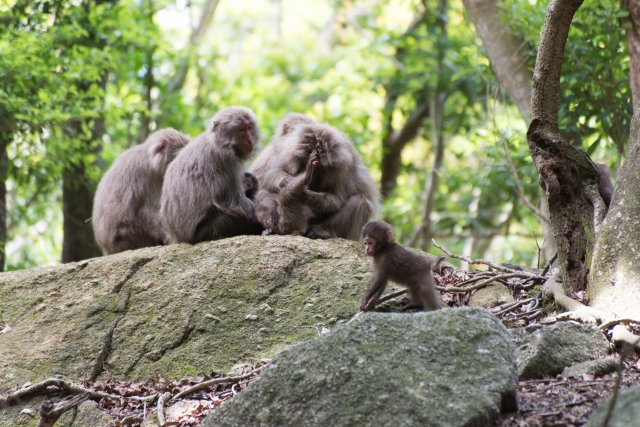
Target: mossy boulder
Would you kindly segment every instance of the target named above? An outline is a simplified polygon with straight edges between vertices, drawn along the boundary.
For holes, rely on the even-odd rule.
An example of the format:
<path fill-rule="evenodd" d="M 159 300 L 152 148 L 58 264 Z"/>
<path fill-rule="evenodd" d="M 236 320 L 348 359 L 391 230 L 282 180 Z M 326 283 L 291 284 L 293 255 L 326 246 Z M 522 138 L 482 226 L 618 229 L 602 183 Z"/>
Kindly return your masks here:
<path fill-rule="evenodd" d="M 74 380 L 88 379 L 147 380 L 158 372 L 167 378 L 180 378 L 187 374 L 224 372 L 236 363 L 270 358 L 286 345 L 310 339 L 317 335 L 316 329 L 303 326 L 331 327 L 350 318 L 358 311 L 359 300 L 371 277 L 369 265 L 358 243 L 341 239 L 315 240 L 290 236 L 241 236 L 192 246 L 185 244 L 143 249 L 76 263 L 0 274 L 0 324 L 10 324 L 11 331 L 0 335 L 0 392 L 29 381 L 36 382 L 52 375 L 61 375 Z"/>

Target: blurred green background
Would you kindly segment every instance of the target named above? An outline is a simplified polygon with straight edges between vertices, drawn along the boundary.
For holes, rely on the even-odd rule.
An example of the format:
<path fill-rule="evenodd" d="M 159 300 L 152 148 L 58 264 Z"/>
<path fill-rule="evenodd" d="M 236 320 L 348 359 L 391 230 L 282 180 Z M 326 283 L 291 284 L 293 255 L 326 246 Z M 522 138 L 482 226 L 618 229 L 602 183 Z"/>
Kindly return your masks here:
<path fill-rule="evenodd" d="M 235 104 L 254 109 L 267 144 L 278 121 L 289 111 L 301 112 L 334 126 L 349 135 L 379 185 L 389 150 L 383 142 L 402 130 L 413 114 L 427 109 L 414 136 L 399 149 L 400 166 L 394 179 L 385 184 L 383 215 L 395 227 L 399 242 L 441 253 L 422 239 L 420 224 L 427 224 L 429 236 L 456 253 L 534 267 L 543 242 L 541 221 L 519 198 L 514 175 L 507 165 L 507 146 L 526 200 L 539 207 L 541 194 L 526 142 L 526 124 L 495 76 L 485 50 L 460 0 L 331 1 L 327 0 L 208 0 L 0 1 L 0 139 L 4 138 L 7 153 L 6 190 L 7 233 L 5 270 L 60 263 L 63 238 L 62 177 L 80 165 L 93 186 L 117 156 L 155 129 L 171 126 L 196 137 L 217 110 Z M 629 60 L 619 2 L 587 0 L 577 13 L 568 42 L 562 79 L 561 128 L 596 160 L 610 165 L 614 177 L 627 139 L 630 117 Z M 547 1 L 507 0 L 500 3 L 503 20 L 524 42 L 520 51 L 532 71 Z M 435 163 L 437 171 L 433 203 L 425 207 Z M 96 124 L 104 125 L 104 134 L 92 139 Z M 69 123 L 75 123 L 79 133 L 69 133 Z"/>

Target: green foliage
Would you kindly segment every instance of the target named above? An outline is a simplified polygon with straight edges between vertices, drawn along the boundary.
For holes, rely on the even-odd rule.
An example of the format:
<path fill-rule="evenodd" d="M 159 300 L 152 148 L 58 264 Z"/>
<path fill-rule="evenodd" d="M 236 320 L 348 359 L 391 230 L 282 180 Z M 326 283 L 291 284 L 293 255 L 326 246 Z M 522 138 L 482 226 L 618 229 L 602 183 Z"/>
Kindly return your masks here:
<path fill-rule="evenodd" d="M 220 1 L 213 21 L 197 46 L 190 47 L 191 28 L 197 26 L 204 0 L 182 3 L 143 0 L 97 1 L 21 0 L 10 7 L 0 5 L 0 117 L 9 134 L 9 222 L 8 269 L 57 262 L 61 248 L 60 182 L 64 169 L 81 162 L 96 180 L 121 152 L 139 141 L 150 130 L 171 126 L 196 137 L 219 108 L 242 104 L 256 111 L 266 144 L 278 121 L 289 111 L 303 112 L 337 127 L 351 137 L 376 181 L 380 181 L 382 145 L 389 119 L 398 130 L 420 103 L 437 101 L 442 107 L 442 120 L 433 122 L 427 117 L 416 138 L 404 147 L 398 185 L 384 203 L 384 217 L 393 223 L 401 242 L 408 243 L 420 224 L 425 202 L 425 189 L 434 159 L 434 128 L 444 136 L 445 150 L 432 216 L 437 241 L 460 253 L 468 236 L 476 236 L 473 255 L 529 265 L 538 255 L 532 236 L 543 234 L 538 219 L 525 207 L 516 192 L 515 177 L 505 165 L 504 141 L 508 146 L 526 197 L 535 204 L 540 196 L 535 168 L 531 164 L 522 120 L 499 89 L 484 50 L 459 0 L 316 1 L 282 2 L 282 20 L 278 21 L 274 2 L 267 0 Z M 630 102 L 627 55 L 617 2 L 588 0 L 579 11 L 570 35 L 562 81 L 561 127 L 597 157 L 612 165 L 611 157 L 627 139 Z M 505 0 L 505 17 L 526 39 L 532 67 L 547 2 Z M 103 118 L 106 130 L 99 147 L 86 144 L 92 124 Z M 72 119 L 81 124 L 81 135 L 70 138 L 68 126 Z M 182 84 L 170 91 L 182 66 L 189 69 Z M 109 73 L 105 91 L 97 84 L 105 71 Z M 418 23 L 407 31 L 416 17 Z"/>
<path fill-rule="evenodd" d="M 632 103 L 629 82 L 630 73 L 626 37 L 623 29 L 631 24 L 622 22 L 629 12 L 620 10 L 620 2 L 613 0 L 586 0 L 577 12 L 573 21 L 566 46 L 561 79 L 560 129 L 568 140 L 584 149 L 595 159 L 612 166 L 625 151 L 632 113 Z M 514 29 L 525 36 L 533 67 L 539 37 L 543 24 L 547 1 L 533 1 L 505 0 L 503 6 Z"/>

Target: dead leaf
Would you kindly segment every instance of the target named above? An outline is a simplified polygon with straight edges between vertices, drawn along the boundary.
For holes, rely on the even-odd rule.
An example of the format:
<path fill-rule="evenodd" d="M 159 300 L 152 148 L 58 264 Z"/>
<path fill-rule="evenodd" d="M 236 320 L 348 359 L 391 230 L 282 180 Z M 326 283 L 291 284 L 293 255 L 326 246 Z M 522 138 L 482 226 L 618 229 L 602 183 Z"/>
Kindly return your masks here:
<path fill-rule="evenodd" d="M 6 325 L 4 329 L 0 331 L 0 334 L 9 333 L 12 329 L 9 324 L 6 324 Z"/>
<path fill-rule="evenodd" d="M 592 374 L 590 374 L 584 373 L 582 377 L 584 381 L 590 381 L 594 380 L 595 376 Z"/>

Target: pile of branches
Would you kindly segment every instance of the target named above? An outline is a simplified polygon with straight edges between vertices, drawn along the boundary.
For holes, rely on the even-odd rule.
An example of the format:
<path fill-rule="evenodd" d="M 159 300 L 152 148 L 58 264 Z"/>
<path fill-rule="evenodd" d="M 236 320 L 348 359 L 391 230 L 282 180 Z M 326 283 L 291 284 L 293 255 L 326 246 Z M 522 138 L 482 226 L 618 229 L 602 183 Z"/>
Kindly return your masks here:
<path fill-rule="evenodd" d="M 38 427 L 52 427 L 65 412 L 72 410 L 76 413 L 78 405 L 88 399 L 95 401 L 100 408 L 111 416 L 114 421 L 109 427 L 139 427 L 149 417 L 155 414 L 160 425 L 183 427 L 198 426 L 210 412 L 235 395 L 258 377 L 260 371 L 269 360 L 255 365 L 244 365 L 235 376 L 224 376 L 219 374 L 197 377 L 188 376 L 180 380 L 168 381 L 159 376 L 148 385 L 132 382 L 101 381 L 76 383 L 61 378 L 50 378 L 41 382 L 11 389 L 0 397 L 0 408 L 17 403 L 24 399 L 37 395 L 46 395 L 53 398 L 40 407 Z M 175 419 L 167 420 L 164 409 L 181 400 L 192 401 Z"/>

